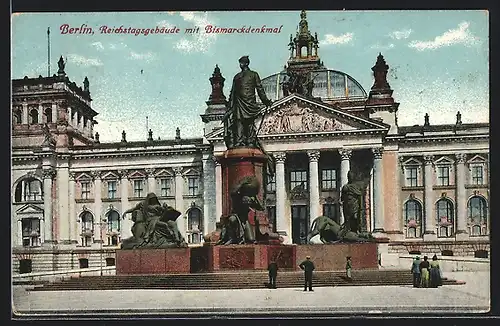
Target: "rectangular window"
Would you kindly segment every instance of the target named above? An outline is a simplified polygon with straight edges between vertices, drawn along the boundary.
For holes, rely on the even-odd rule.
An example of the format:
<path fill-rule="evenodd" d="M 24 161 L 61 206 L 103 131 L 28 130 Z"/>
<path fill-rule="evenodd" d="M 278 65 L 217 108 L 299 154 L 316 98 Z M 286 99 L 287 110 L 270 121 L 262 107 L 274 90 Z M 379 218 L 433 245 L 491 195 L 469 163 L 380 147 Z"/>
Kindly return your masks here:
<path fill-rule="evenodd" d="M 22 226 L 22 238 L 23 246 L 39 246 L 40 228 L 40 220 L 37 218 L 25 218 L 21 220 Z"/>
<path fill-rule="evenodd" d="M 135 180 L 133 181 L 134 191 L 134 197 L 138 198 L 143 197 L 143 191 L 144 193 L 143 184 L 143 180 Z"/>
<path fill-rule="evenodd" d="M 172 196 L 171 181 L 171 179 L 169 178 L 163 178 L 165 179 L 160 179 L 160 186 L 161 196 L 163 197 Z"/>
<path fill-rule="evenodd" d="M 90 197 L 90 183 L 88 182 L 81 182 L 81 199 L 89 199 Z"/>
<path fill-rule="evenodd" d="M 449 186 L 449 167 L 447 166 L 439 166 L 437 167 L 438 179 L 438 185 L 441 186 Z"/>
<path fill-rule="evenodd" d="M 406 186 L 409 187 L 417 187 L 418 185 L 418 168 L 416 167 L 406 167 Z"/>
<path fill-rule="evenodd" d="M 114 199 L 116 198 L 117 188 L 117 182 L 115 181 L 108 181 L 108 198 L 110 199 Z"/>
<path fill-rule="evenodd" d="M 336 189 L 336 170 L 332 169 L 324 169 L 326 170 L 322 170 L 322 190 L 329 190 Z"/>
<path fill-rule="evenodd" d="M 277 227 L 276 222 L 277 224 L 276 217 L 276 207 L 274 206 L 269 206 L 265 209 L 267 209 L 267 214 L 269 222 L 272 224 L 272 231 L 275 232 L 276 232 L 277 228 L 275 227 Z"/>
<path fill-rule="evenodd" d="M 477 166 L 472 166 L 472 184 L 477 185 L 482 185 L 483 183 L 483 167 L 479 165 L 475 165 Z"/>
<path fill-rule="evenodd" d="M 276 192 L 276 183 L 275 178 L 273 175 L 272 177 L 270 176 L 268 180 L 267 187 L 267 192 L 272 193 Z"/>
<path fill-rule="evenodd" d="M 199 179 L 196 177 L 189 177 L 188 180 L 188 195 L 193 196 L 197 196 L 199 193 Z"/>
<path fill-rule="evenodd" d="M 291 171 L 290 174 L 290 188 L 292 191 L 298 189 L 308 190 L 308 186 L 307 171 Z"/>

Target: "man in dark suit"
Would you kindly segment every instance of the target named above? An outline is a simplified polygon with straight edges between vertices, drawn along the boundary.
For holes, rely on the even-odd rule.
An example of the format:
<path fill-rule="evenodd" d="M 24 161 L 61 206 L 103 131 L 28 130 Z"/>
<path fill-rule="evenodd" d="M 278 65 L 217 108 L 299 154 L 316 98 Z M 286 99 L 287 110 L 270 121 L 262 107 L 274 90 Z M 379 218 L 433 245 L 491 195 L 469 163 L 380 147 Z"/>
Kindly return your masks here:
<path fill-rule="evenodd" d="M 228 110 L 223 119 L 225 126 L 225 137 L 226 147 L 229 149 L 237 147 L 259 147 L 257 143 L 258 141 L 254 122 L 261 111 L 261 109 L 256 100 L 256 91 L 263 104 L 269 107 L 273 102 L 267 98 L 258 73 L 249 69 L 249 65 L 250 61 L 248 56 L 244 56 L 239 59 L 241 71 L 234 76 L 232 87 L 229 98 Z"/>
<path fill-rule="evenodd" d="M 307 291 L 307 288 L 309 288 L 309 291 L 313 291 L 312 286 L 312 281 L 313 271 L 315 268 L 314 263 L 310 260 L 310 256 L 306 256 L 306 260 L 302 262 L 299 266 L 305 273 L 305 278 L 304 291 Z"/>
<path fill-rule="evenodd" d="M 269 284 L 270 288 L 276 289 L 276 279 L 277 275 L 278 267 L 276 262 L 272 261 L 268 266 L 269 276 Z"/>

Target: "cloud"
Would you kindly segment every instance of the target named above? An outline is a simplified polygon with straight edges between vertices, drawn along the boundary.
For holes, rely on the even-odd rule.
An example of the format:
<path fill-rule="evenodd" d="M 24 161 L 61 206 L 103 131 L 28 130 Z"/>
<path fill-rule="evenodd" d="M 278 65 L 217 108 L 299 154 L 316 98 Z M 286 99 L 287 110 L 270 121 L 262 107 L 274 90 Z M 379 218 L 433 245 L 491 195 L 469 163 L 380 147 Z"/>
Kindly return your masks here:
<path fill-rule="evenodd" d="M 34 77 L 38 77 L 39 75 L 46 76 L 47 74 L 48 69 L 47 62 L 42 63 L 38 62 L 31 62 L 25 65 L 24 65 L 23 69 L 20 75 L 16 74 L 16 78 L 24 78 L 24 76 L 27 76 L 32 78 Z M 54 72 L 54 69 L 52 65 L 51 74 L 55 73 Z"/>
<path fill-rule="evenodd" d="M 129 58 L 133 60 L 142 60 L 148 62 L 149 62 L 155 59 L 156 58 L 155 54 L 151 52 L 141 53 L 137 53 L 133 51 L 130 52 L 130 56 Z"/>
<path fill-rule="evenodd" d="M 117 50 L 124 49 L 128 47 L 126 43 L 120 42 L 122 43 L 113 44 L 115 43 L 110 43 L 109 45 L 109 49 L 113 50 Z"/>
<path fill-rule="evenodd" d="M 445 32 L 441 35 L 437 36 L 431 41 L 413 41 L 408 44 L 409 47 L 415 49 L 419 51 L 430 50 L 434 50 L 441 47 L 454 45 L 457 44 L 471 45 L 475 43 L 478 39 L 473 35 L 472 35 L 468 29 L 470 24 L 467 22 L 461 22 L 456 29 L 451 29 Z"/>
<path fill-rule="evenodd" d="M 102 66 L 103 64 L 99 59 L 93 58 L 87 58 L 83 56 L 76 54 L 68 54 L 68 55 L 67 59 L 69 63 L 75 63 L 76 65 L 85 66 Z"/>
<path fill-rule="evenodd" d="M 378 43 L 373 45 L 369 48 L 373 49 L 382 50 L 387 50 L 391 49 L 395 47 L 396 46 L 392 43 L 385 45 L 383 45 Z"/>
<path fill-rule="evenodd" d="M 100 51 L 105 49 L 104 48 L 104 47 L 102 43 L 100 42 L 95 42 L 90 44 L 95 48 Z"/>
<path fill-rule="evenodd" d="M 201 52 L 205 53 L 209 50 L 211 45 L 214 44 L 217 38 L 217 34 L 213 33 L 206 34 L 204 26 L 209 25 L 214 25 L 208 18 L 208 13 L 181 12 L 180 15 L 184 20 L 192 24 L 193 27 L 199 27 L 199 32 L 187 37 L 181 39 L 175 43 L 174 48 L 182 52 L 190 53 L 197 52 Z"/>
<path fill-rule="evenodd" d="M 412 32 L 412 30 L 410 29 L 404 29 L 402 30 L 390 32 L 388 36 L 392 38 L 393 39 L 401 40 L 402 39 L 407 39 L 410 35 Z"/>
<path fill-rule="evenodd" d="M 161 20 L 163 21 L 159 21 L 157 24 L 158 27 L 163 27 L 169 29 L 173 28 L 174 27 L 176 26 L 172 24 L 166 20 Z"/>
<path fill-rule="evenodd" d="M 346 44 L 352 41 L 354 33 L 346 33 L 339 36 L 336 36 L 332 34 L 325 34 L 325 39 L 319 42 L 323 45 L 342 44 Z"/>

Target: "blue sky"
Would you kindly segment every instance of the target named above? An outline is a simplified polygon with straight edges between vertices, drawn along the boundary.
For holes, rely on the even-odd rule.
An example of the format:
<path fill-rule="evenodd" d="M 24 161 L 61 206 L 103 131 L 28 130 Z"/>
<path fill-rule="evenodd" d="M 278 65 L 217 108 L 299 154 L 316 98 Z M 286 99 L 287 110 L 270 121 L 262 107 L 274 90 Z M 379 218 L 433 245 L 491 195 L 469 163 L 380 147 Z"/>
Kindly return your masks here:
<path fill-rule="evenodd" d="M 248 12 L 69 13 L 54 13 L 16 14 L 12 16 L 12 78 L 35 77 L 47 74 L 47 26 L 51 31 L 51 74 L 56 73 L 59 55 L 67 58 L 66 72 L 71 80 L 81 86 L 85 75 L 89 78 L 94 110 L 98 112 L 96 129 L 100 134 L 101 141 L 120 141 L 122 129 L 127 131 L 127 140 L 142 140 L 146 138 L 146 115 L 155 138 L 174 138 L 176 127 L 180 127 L 182 137 L 200 137 L 203 133 L 203 124 L 199 115 L 204 112 L 211 87 L 208 79 L 217 63 L 226 79 L 224 91 L 228 97 L 232 78 L 239 70 L 237 59 L 243 55 L 249 55 L 252 69 L 258 72 L 262 78 L 280 71 L 288 58 L 289 52 L 287 46 L 290 34 L 295 33 L 300 17 L 300 11 L 272 12 Z M 368 92 L 373 82 L 371 69 L 381 51 L 390 67 L 388 78 L 396 100 L 401 103 L 398 114 L 399 125 L 423 124 L 424 114 L 429 112 L 431 124 L 454 123 L 456 111 L 461 110 L 463 122 L 489 122 L 489 54 L 488 15 L 487 11 L 307 11 L 310 32 L 317 32 L 320 43 L 319 55 L 328 68 L 345 72 L 358 81 Z M 160 26 L 181 28 L 179 34 L 152 34 L 148 35 L 102 34 L 99 29 L 104 25 L 110 27 L 154 28 Z M 203 28 L 207 25 L 226 27 L 281 27 L 281 34 L 206 34 Z M 61 34 L 59 27 L 64 24 L 79 28 L 83 23 L 92 28 L 95 34 Z M 200 34 L 186 35 L 183 29 L 200 26 Z"/>

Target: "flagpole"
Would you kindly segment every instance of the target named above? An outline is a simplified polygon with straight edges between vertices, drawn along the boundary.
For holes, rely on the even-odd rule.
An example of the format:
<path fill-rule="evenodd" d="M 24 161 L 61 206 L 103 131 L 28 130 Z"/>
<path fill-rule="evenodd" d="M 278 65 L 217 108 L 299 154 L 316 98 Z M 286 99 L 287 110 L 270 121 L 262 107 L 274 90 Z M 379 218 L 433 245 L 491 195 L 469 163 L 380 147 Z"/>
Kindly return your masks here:
<path fill-rule="evenodd" d="M 48 27 L 47 30 L 47 39 L 48 45 L 47 43 L 48 47 L 48 63 L 47 61 L 48 65 L 48 76 L 46 77 L 50 77 L 50 27 Z"/>

